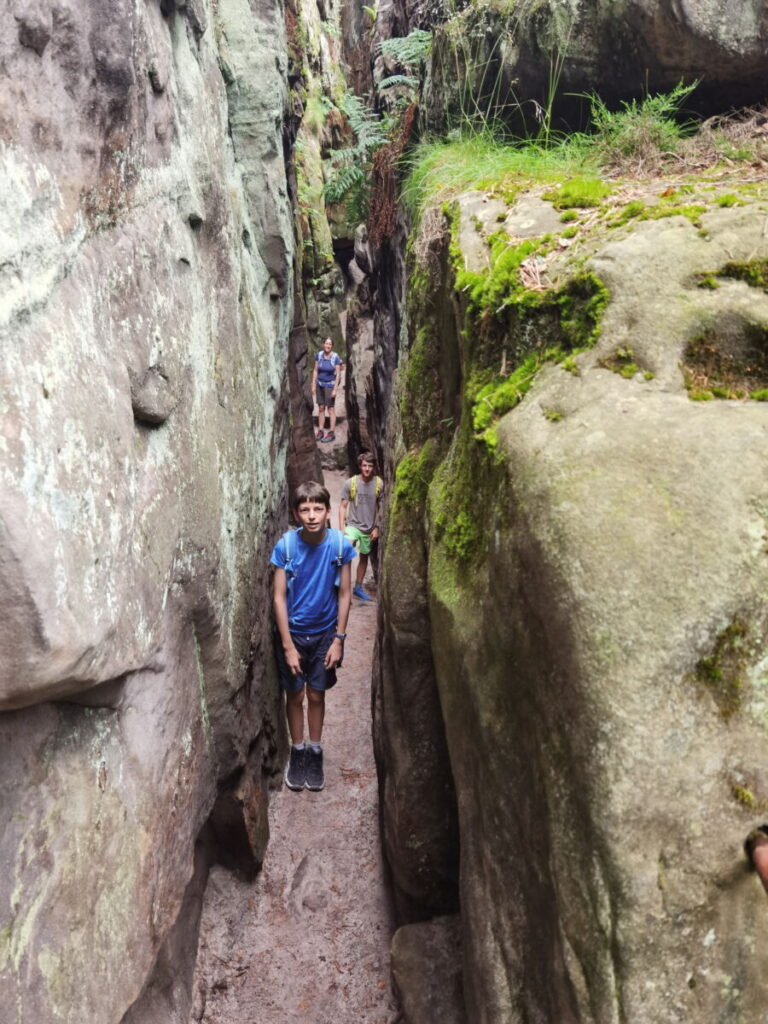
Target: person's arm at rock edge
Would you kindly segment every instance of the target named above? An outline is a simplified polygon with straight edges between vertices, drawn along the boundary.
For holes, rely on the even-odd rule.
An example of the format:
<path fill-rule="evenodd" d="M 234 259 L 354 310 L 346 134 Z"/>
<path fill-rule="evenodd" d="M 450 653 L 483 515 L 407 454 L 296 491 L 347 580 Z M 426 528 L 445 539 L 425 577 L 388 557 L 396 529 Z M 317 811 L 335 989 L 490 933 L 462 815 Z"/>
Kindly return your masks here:
<path fill-rule="evenodd" d="M 370 534 L 372 540 L 378 540 L 380 535 L 379 518 L 381 513 L 380 508 L 381 493 L 376 497 L 374 522 Z"/>
<path fill-rule="evenodd" d="M 273 605 L 277 627 L 283 647 L 286 663 L 293 675 L 297 675 L 301 672 L 300 659 L 290 634 L 287 605 L 287 580 L 285 570 L 281 568 L 275 568 L 273 584 Z"/>
<path fill-rule="evenodd" d="M 337 633 L 345 633 L 347 625 L 351 601 L 351 566 L 349 562 L 341 567 L 339 589 L 337 628 Z M 326 655 L 324 662 L 326 668 L 334 668 L 342 658 L 344 641 L 336 636 L 331 644 Z"/>
<path fill-rule="evenodd" d="M 316 359 L 313 366 L 311 385 L 311 392 L 314 397 L 316 395 L 317 385 L 317 378 L 318 364 Z"/>
<path fill-rule="evenodd" d="M 336 364 L 335 371 L 335 379 L 332 394 L 335 398 L 335 396 L 339 387 L 343 363 L 341 360 Z"/>
<path fill-rule="evenodd" d="M 348 501 L 349 499 L 341 498 L 339 506 L 338 523 L 339 521 L 339 529 L 344 533 L 346 521 Z"/>

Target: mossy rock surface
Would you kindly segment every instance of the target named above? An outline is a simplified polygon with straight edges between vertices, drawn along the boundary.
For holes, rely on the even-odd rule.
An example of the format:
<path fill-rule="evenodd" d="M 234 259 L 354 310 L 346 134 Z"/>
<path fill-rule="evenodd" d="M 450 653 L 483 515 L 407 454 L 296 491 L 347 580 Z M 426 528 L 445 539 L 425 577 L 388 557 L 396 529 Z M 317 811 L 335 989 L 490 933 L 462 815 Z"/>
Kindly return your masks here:
<path fill-rule="evenodd" d="M 467 1012 L 478 1022 L 619 1019 L 675 1024 L 681 1020 L 759 1020 L 767 996 L 761 891 L 740 862 L 741 843 L 768 792 L 762 768 L 768 729 L 768 481 L 765 470 L 768 412 L 763 401 L 690 402 L 683 365 L 689 344 L 704 331 L 723 349 L 768 322 L 768 306 L 760 283 L 724 270 L 768 255 L 756 204 L 712 206 L 699 215 L 701 230 L 686 216 L 629 219 L 618 234 L 606 226 L 577 254 L 566 250 L 547 257 L 549 297 L 589 274 L 605 289 L 594 343 L 561 359 L 543 360 L 525 392 L 505 401 L 527 353 L 515 340 L 540 337 L 542 296 L 521 304 L 515 321 L 499 317 L 485 334 L 474 317 L 471 292 L 457 287 L 460 254 L 422 289 L 419 308 L 454 316 L 450 345 L 440 350 L 439 362 L 453 356 L 460 390 L 431 392 L 434 408 L 456 408 L 449 425 L 419 424 L 434 438 L 436 462 L 429 484 L 425 535 L 431 649 L 458 802 Z M 424 485 L 413 482 L 422 447 L 401 468 L 401 485 L 421 506 Z M 496 444 L 490 451 L 472 417 L 487 398 Z M 717 289 L 699 287 L 701 273 L 718 281 Z M 432 323 L 415 315 L 412 327 L 432 331 Z M 562 973 L 539 969 L 542 963 L 562 963 Z M 563 337 L 562 309 L 551 322 Z M 508 275 L 514 296 L 524 281 Z"/>

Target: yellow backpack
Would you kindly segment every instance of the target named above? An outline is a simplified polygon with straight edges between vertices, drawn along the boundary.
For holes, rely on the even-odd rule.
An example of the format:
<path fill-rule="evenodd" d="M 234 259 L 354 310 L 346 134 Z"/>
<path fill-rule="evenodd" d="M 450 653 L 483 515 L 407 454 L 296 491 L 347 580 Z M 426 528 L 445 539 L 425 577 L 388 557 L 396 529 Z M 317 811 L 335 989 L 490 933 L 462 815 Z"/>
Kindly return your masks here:
<path fill-rule="evenodd" d="M 357 484 L 358 476 L 356 475 L 351 478 L 349 492 L 351 501 L 356 504 Z M 377 500 L 381 492 L 383 484 L 380 476 L 375 477 L 376 482 L 375 495 Z"/>

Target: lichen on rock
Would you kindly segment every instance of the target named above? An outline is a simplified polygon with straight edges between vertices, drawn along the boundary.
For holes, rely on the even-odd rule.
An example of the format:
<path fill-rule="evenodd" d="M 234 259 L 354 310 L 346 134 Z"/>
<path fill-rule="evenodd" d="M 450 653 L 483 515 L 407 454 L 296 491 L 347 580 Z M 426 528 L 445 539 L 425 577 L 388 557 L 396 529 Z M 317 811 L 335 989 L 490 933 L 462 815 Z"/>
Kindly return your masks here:
<path fill-rule="evenodd" d="M 417 522 L 424 522 L 432 658 L 457 798 L 467 1013 L 476 1021 L 636 1019 L 667 1021 L 760 1013 L 763 962 L 755 939 L 762 917 L 740 860 L 745 818 L 760 807 L 756 791 L 765 737 L 765 525 L 766 479 L 760 465 L 768 427 L 761 402 L 690 403 L 681 364 L 703 324 L 726 344 L 737 322 L 766 322 L 759 282 L 731 281 L 724 267 L 766 258 L 759 197 L 741 207 L 712 199 L 691 218 L 680 216 L 625 220 L 619 232 L 600 218 L 576 251 L 506 240 L 498 231 L 515 216 L 498 213 L 476 237 L 492 236 L 488 261 L 472 249 L 476 270 L 466 270 L 455 217 L 421 218 L 431 241 L 416 240 L 408 311 L 410 344 L 399 385 L 404 452 L 397 475 L 393 509 L 409 507 L 391 519 L 383 574 Z M 594 283 L 581 298 L 600 295 L 598 313 L 576 331 L 591 342 L 527 368 L 526 359 L 569 337 L 571 311 L 552 299 L 586 276 Z M 523 261 L 541 251 L 547 254 L 541 291 L 525 284 Z M 397 834 L 396 804 L 384 810 L 384 834 Z M 721 986 L 710 979 L 739 971 L 740 986 Z M 717 276 L 720 289 L 698 288 L 699 273 Z M 492 423 L 495 443 L 491 451 L 478 435 Z M 391 641 L 385 592 L 384 645 Z M 493 267 L 512 252 L 503 276 Z M 429 474 L 417 471 L 429 449 Z"/>

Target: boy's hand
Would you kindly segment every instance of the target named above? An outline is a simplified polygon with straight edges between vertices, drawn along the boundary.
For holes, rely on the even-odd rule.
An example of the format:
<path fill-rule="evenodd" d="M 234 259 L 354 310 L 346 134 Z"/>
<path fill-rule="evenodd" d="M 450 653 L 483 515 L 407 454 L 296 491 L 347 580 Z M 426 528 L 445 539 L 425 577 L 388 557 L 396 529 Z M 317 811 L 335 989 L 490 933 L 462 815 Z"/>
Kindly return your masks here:
<path fill-rule="evenodd" d="M 324 665 L 326 669 L 331 669 L 336 667 L 342 659 L 343 651 L 343 644 L 342 640 L 338 638 L 334 638 L 326 654 L 324 661 Z"/>
<path fill-rule="evenodd" d="M 289 669 L 294 676 L 299 675 L 301 671 L 300 657 L 295 647 L 291 647 L 290 649 L 284 650 L 285 660 Z"/>

